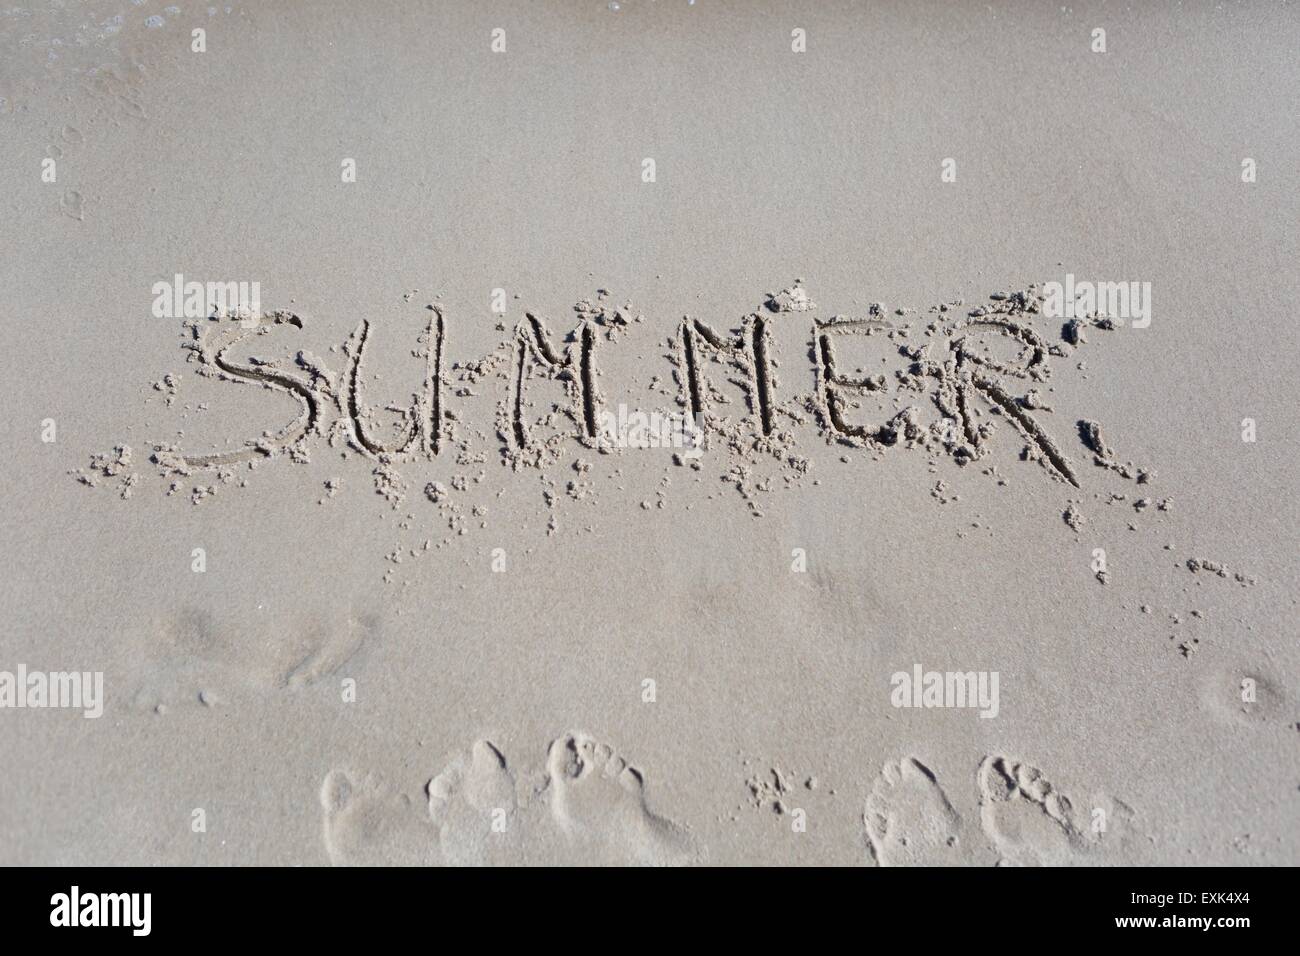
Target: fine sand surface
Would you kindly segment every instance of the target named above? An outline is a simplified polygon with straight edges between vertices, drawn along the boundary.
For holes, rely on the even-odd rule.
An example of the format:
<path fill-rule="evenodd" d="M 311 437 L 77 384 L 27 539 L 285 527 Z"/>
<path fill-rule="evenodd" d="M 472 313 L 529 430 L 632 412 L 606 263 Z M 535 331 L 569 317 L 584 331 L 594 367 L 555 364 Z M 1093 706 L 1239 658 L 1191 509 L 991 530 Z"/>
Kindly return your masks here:
<path fill-rule="evenodd" d="M 356 3 L 17 0 L 0 11 L 0 375 L 3 460 L 0 670 L 103 672 L 103 711 L 0 707 L 0 864 L 1294 864 L 1300 861 L 1300 645 L 1297 641 L 1297 303 L 1300 299 L 1300 12 L 1295 5 L 741 2 Z M 1065 279 L 1149 284 L 1150 322 L 1048 316 L 1047 295 Z M 258 282 L 259 309 L 200 318 L 155 315 L 155 282 Z M 697 412 L 705 447 L 624 447 L 599 426 Z M 986 706 L 897 706 L 914 673 L 970 674 Z M 953 680 L 915 702 L 955 704 Z"/>

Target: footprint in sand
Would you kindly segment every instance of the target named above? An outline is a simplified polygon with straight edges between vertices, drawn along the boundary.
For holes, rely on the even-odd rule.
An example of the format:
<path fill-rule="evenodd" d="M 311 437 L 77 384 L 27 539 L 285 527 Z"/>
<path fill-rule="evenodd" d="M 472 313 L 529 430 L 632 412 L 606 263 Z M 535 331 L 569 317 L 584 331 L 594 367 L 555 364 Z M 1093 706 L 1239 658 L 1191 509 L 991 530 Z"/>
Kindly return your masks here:
<path fill-rule="evenodd" d="M 960 836 L 963 825 L 961 817 L 952 806 L 930 769 L 913 757 L 906 757 L 898 763 L 886 764 L 867 799 L 864 816 L 872 856 L 879 866 L 953 865 L 965 862 Z"/>
<path fill-rule="evenodd" d="M 580 734 L 568 734 L 552 743 L 547 753 L 545 774 L 526 775 L 520 783 L 501 751 L 488 740 L 477 740 L 426 784 L 427 813 L 404 794 L 392 794 L 378 783 L 338 769 L 328 773 L 319 796 L 324 810 L 324 843 L 334 864 L 413 865 L 516 865 L 521 863 L 632 864 L 667 865 L 694 863 L 702 857 L 685 829 L 651 812 L 646 805 L 642 775 L 609 747 Z"/>
<path fill-rule="evenodd" d="M 1199 694 L 1202 706 L 1218 723 L 1229 726 L 1262 728 L 1271 725 L 1278 729 L 1290 726 L 1289 710 L 1282 682 L 1274 679 L 1256 667 L 1237 669 L 1225 668 L 1209 672 L 1200 681 Z"/>
<path fill-rule="evenodd" d="M 579 859 L 588 863 L 681 865 L 699 861 L 698 848 L 683 828 L 651 812 L 646 806 L 642 774 L 609 747 L 579 733 L 569 733 L 550 744 L 547 757 L 548 784 L 546 792 L 551 816 Z"/>
<path fill-rule="evenodd" d="M 521 835 L 519 831 L 519 803 L 515 781 L 501 752 L 488 740 L 478 740 L 464 753 L 453 759 L 441 773 L 429 781 L 427 788 L 429 815 L 438 830 L 439 847 L 444 862 L 454 865 L 481 865 L 495 863 L 518 862 Z"/>
<path fill-rule="evenodd" d="M 437 861 L 436 833 L 408 796 L 391 793 L 372 778 L 361 779 L 343 770 L 335 769 L 328 773 L 320 789 L 320 799 L 324 813 L 323 836 L 327 853 L 333 865 L 428 865 Z"/>
<path fill-rule="evenodd" d="M 330 678 L 347 676 L 348 668 L 358 663 L 369 645 L 383 634 L 384 620 L 381 614 L 362 608 L 346 598 L 326 595 L 310 613 L 293 610 L 289 604 L 242 602 L 237 606 L 214 608 L 188 604 L 160 611 L 150 626 L 129 630 L 126 639 L 134 643 L 145 668 L 134 698 L 139 706 L 149 708 L 196 700 L 199 690 L 214 686 L 236 693 L 242 690 L 266 691 L 297 690 Z"/>
<path fill-rule="evenodd" d="M 1068 797 L 1056 790 L 1037 768 L 1001 755 L 991 755 L 982 760 L 978 773 L 981 820 L 984 831 L 1000 853 L 999 865 L 1078 865 L 1099 862 L 1086 856 L 1098 848 L 1104 835 L 1111 830 L 1125 831 L 1132 816 L 1131 810 L 1120 802 L 1104 798 L 1092 801 L 1095 805 L 1086 809 L 1076 808 Z"/>

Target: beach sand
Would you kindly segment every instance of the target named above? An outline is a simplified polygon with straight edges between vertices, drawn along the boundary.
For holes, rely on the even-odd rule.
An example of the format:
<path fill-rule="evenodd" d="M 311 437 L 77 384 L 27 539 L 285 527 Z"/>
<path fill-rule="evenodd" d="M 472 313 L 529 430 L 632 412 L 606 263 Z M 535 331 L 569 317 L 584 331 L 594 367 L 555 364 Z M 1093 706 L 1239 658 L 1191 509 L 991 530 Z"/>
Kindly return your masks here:
<path fill-rule="evenodd" d="M 200 5 L 98 0 L 67 9 L 29 0 L 0 14 L 0 201 L 5 219 L 0 316 L 3 464 L 0 671 L 103 673 L 102 716 L 76 708 L 0 708 L 0 862 L 11 864 L 1294 864 L 1300 861 L 1296 447 L 1300 20 L 1293 6 L 649 2 Z M 1143 316 L 1049 315 L 1053 285 L 1068 280 L 1145 289 Z M 183 315 L 185 282 L 257 282 L 258 308 L 214 318 Z M 651 412 L 680 427 L 646 439 L 634 426 Z"/>

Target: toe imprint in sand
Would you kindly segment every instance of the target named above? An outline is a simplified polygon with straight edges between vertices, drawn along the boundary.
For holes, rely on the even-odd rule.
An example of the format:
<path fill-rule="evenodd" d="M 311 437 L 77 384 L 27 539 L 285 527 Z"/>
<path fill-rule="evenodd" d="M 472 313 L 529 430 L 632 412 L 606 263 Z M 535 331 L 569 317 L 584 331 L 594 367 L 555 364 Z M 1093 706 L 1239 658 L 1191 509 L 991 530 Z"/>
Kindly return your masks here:
<path fill-rule="evenodd" d="M 898 763 L 886 764 L 867 799 L 864 817 L 871 853 L 877 864 L 883 866 L 960 864 L 962 820 L 951 805 L 931 770 L 914 757 L 907 757 Z"/>
<path fill-rule="evenodd" d="M 478 740 L 466 752 L 455 757 L 441 773 L 429 781 L 427 788 L 429 814 L 439 833 L 439 845 L 444 862 L 457 865 L 475 865 L 506 860 L 519 843 L 516 783 L 500 750 L 488 740 Z"/>
<path fill-rule="evenodd" d="M 327 853 L 333 865 L 428 865 L 436 860 L 436 835 L 417 811 L 409 797 L 392 793 L 372 779 L 360 779 L 344 770 L 336 769 L 329 772 L 321 786 L 320 799 L 323 811 L 323 838 Z"/>
<path fill-rule="evenodd" d="M 612 749 L 580 733 L 570 733 L 551 743 L 547 756 L 549 808 L 555 823 L 589 862 L 632 863 L 656 865 L 686 864 L 698 858 L 693 843 L 683 828 L 651 812 L 645 804 L 643 776 Z"/>

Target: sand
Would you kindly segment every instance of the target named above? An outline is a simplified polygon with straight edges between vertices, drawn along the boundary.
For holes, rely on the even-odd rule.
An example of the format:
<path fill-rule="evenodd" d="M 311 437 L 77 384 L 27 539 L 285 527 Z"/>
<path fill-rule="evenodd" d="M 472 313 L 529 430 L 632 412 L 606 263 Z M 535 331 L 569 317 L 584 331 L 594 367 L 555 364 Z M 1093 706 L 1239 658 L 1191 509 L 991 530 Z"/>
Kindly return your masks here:
<path fill-rule="evenodd" d="M 1296 638 L 1297 196 L 1300 21 L 1290 6 L 649 2 L 534 4 L 29 2 L 0 11 L 4 561 L 0 585 L 0 862 L 11 864 L 1294 864 L 1300 861 L 1300 650 Z M 57 674 L 88 675 L 78 699 Z"/>

